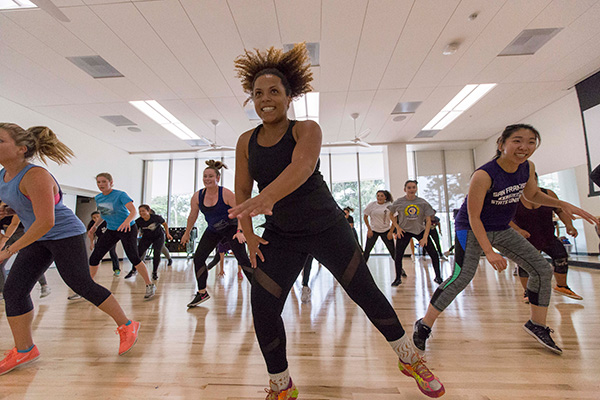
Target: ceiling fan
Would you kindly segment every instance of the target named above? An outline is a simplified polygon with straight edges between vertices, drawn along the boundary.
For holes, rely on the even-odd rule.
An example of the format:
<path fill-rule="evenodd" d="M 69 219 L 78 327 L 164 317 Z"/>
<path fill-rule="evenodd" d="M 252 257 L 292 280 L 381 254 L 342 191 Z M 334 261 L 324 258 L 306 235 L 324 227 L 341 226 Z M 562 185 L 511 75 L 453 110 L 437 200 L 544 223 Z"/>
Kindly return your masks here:
<path fill-rule="evenodd" d="M 217 144 L 217 137 L 216 133 L 217 125 L 218 125 L 220 121 L 215 119 L 211 119 L 210 122 L 213 124 L 214 128 L 214 141 L 208 140 L 209 144 L 207 147 L 200 150 L 198 152 L 220 151 L 225 150 L 235 150 L 235 147 L 228 146 L 222 145 Z"/>
<path fill-rule="evenodd" d="M 354 125 L 354 138 L 351 140 L 335 142 L 327 143 L 324 144 L 323 147 L 332 147 L 355 146 L 359 146 L 367 148 L 371 147 L 371 145 L 362 139 L 367 137 L 371 132 L 370 127 L 357 134 L 356 127 L 356 121 L 359 116 L 359 113 L 353 113 L 349 116 L 353 119 Z"/>
<path fill-rule="evenodd" d="M 62 22 L 70 22 L 70 19 L 50 0 L 30 0 L 32 3 L 42 10 L 46 12 L 56 19 Z"/>

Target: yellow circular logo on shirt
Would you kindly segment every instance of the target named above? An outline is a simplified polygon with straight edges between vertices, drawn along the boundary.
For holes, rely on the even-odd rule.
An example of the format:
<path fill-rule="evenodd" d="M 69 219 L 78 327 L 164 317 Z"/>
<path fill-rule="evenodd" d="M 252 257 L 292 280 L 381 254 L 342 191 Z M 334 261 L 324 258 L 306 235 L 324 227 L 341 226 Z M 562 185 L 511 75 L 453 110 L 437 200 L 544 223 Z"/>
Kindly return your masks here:
<path fill-rule="evenodd" d="M 404 211 L 405 215 L 406 216 L 410 218 L 414 218 L 418 216 L 420 211 L 419 207 L 417 205 L 413 204 L 411 204 L 406 207 Z"/>

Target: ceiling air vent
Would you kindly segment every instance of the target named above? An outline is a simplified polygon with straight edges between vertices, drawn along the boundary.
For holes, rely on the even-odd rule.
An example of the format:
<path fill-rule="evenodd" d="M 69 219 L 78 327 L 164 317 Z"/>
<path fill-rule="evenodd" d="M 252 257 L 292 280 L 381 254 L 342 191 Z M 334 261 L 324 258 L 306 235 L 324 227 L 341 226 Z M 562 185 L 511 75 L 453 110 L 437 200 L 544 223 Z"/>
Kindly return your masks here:
<path fill-rule="evenodd" d="M 306 47 L 309 54 L 311 66 L 319 66 L 320 60 L 319 52 L 320 50 L 320 44 L 317 42 L 307 42 Z M 294 42 L 290 44 L 283 44 L 283 50 L 287 52 L 293 48 Z"/>
<path fill-rule="evenodd" d="M 89 75 L 96 79 L 118 77 L 123 77 L 122 74 L 100 56 L 79 56 L 77 57 L 65 57 L 70 61 Z"/>
<path fill-rule="evenodd" d="M 530 29 L 524 30 L 498 55 L 501 56 L 532 55 L 536 52 L 551 39 L 563 29 L 561 28 L 546 28 L 544 29 Z"/>
<path fill-rule="evenodd" d="M 435 136 L 441 130 L 422 130 L 414 137 L 417 138 L 431 138 Z"/>
<path fill-rule="evenodd" d="M 402 114 L 410 114 L 415 113 L 417 109 L 421 104 L 423 102 L 398 102 L 391 114 L 393 115 Z"/>
<path fill-rule="evenodd" d="M 109 115 L 105 116 L 101 116 L 101 118 L 105 120 L 118 127 L 121 126 L 136 126 L 137 124 L 129 119 L 122 115 Z"/>

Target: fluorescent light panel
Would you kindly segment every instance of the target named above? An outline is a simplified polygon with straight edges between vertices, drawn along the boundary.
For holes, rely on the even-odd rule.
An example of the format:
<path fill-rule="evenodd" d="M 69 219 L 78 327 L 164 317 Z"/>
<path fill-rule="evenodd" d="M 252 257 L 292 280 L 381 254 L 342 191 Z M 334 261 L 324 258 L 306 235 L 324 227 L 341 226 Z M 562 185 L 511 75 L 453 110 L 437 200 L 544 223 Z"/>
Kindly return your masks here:
<path fill-rule="evenodd" d="M 33 8 L 38 7 L 30 1 L 26 0 L 0 0 L 0 10 L 7 9 Z"/>
<path fill-rule="evenodd" d="M 129 103 L 138 109 L 160 125 L 179 138 L 184 140 L 195 139 L 202 139 L 190 129 L 182 123 L 174 116 L 155 100 L 147 100 L 145 101 L 130 101 Z"/>
<path fill-rule="evenodd" d="M 293 101 L 294 113 L 297 120 L 312 120 L 318 123 L 319 119 L 319 92 L 309 92 L 304 95 L 298 98 Z"/>
<path fill-rule="evenodd" d="M 475 85 L 466 85 L 424 128 L 423 131 L 434 130 L 442 130 L 477 102 L 498 84 L 483 84 Z"/>

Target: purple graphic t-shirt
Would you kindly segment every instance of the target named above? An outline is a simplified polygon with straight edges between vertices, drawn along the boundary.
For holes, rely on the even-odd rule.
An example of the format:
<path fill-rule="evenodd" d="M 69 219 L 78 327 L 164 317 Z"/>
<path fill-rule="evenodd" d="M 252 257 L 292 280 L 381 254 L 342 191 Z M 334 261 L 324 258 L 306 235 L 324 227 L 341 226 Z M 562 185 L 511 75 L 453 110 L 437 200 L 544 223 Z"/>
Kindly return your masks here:
<path fill-rule="evenodd" d="M 506 172 L 501 168 L 495 159 L 478 168 L 478 170 L 483 170 L 489 175 L 492 181 L 492 185 L 486 194 L 480 216 L 482 222 L 486 231 L 501 231 L 509 228 L 509 224 L 515 215 L 520 198 L 529 178 L 529 162 L 525 162 L 519 165 L 518 169 L 513 173 Z M 455 227 L 456 231 L 463 230 L 471 230 L 467 208 L 467 196 L 464 201 L 455 220 Z"/>

